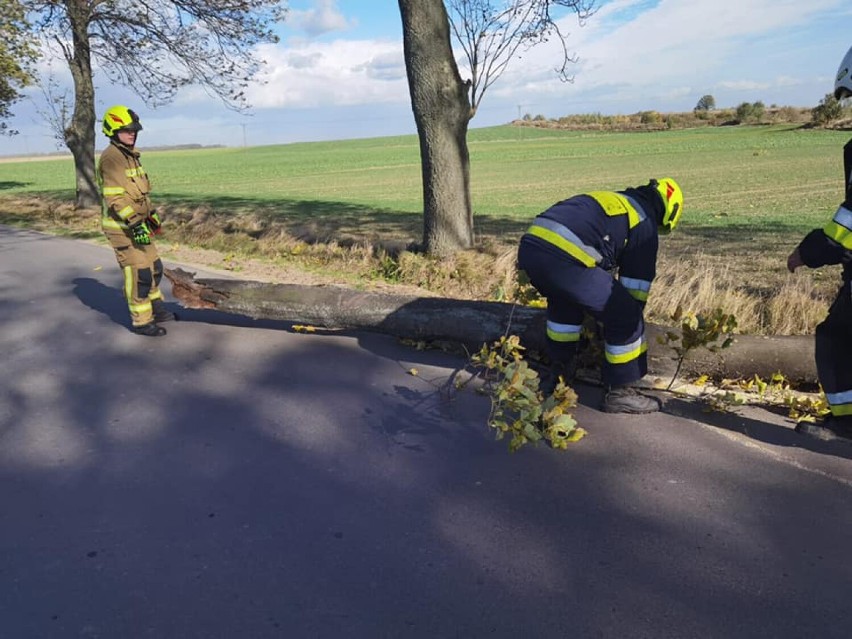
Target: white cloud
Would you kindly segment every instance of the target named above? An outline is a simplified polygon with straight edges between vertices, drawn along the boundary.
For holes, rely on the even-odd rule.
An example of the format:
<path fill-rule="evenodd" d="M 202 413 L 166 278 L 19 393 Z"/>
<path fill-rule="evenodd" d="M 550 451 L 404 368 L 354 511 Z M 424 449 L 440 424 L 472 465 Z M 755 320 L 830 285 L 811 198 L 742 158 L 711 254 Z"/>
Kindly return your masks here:
<path fill-rule="evenodd" d="M 824 64 L 826 43 L 817 33 L 803 31 L 803 24 L 814 30 L 814 24 L 835 12 L 847 12 L 845 0 L 717 0 L 711 3 L 682 0 L 617 0 L 607 3 L 581 28 L 572 14 L 559 21 L 563 32 L 569 33 L 567 44 L 580 60 L 568 71 L 576 77 L 572 85 L 560 81 L 553 70 L 562 59 L 561 47 L 554 41 L 525 52 L 522 59 L 513 60 L 503 77 L 493 88 L 491 97 L 512 98 L 530 102 L 552 100 L 558 96 L 575 102 L 593 98 L 604 110 L 609 102 L 615 108 L 628 101 L 638 105 L 636 109 L 661 109 L 682 106 L 691 94 L 699 96 L 714 86 L 739 91 L 796 87 L 814 83 L 814 70 L 822 76 L 833 71 L 833 60 L 824 67 L 809 69 L 808 60 Z M 836 39 L 847 38 L 836 29 L 830 34 Z"/>
<path fill-rule="evenodd" d="M 321 61 L 323 53 L 316 51 L 308 54 L 304 54 L 299 52 L 293 52 L 287 56 L 287 63 L 294 69 L 310 68 L 318 65 Z"/>
<path fill-rule="evenodd" d="M 772 86 L 768 83 L 762 83 L 751 81 L 739 80 L 741 81 L 721 81 L 716 86 L 723 89 L 729 89 L 737 91 L 747 91 L 764 90 Z"/>
<path fill-rule="evenodd" d="M 759 67 L 759 60 L 749 60 L 749 46 L 762 44 L 754 41 L 769 32 L 794 29 L 812 15 L 840 5 L 839 0 L 811 0 L 807 4 L 797 0 L 717 0 L 713 2 L 685 2 L 681 0 L 661 0 L 655 7 L 639 15 L 636 19 L 621 25 L 613 24 L 618 13 L 610 13 L 597 22 L 594 17 L 585 28 L 574 31 L 575 38 L 570 43 L 582 53 L 578 72 L 592 71 L 584 81 L 599 84 L 619 81 L 628 85 L 666 83 L 672 78 L 696 77 L 721 71 L 733 76 L 746 66 Z"/>
<path fill-rule="evenodd" d="M 367 77 L 378 80 L 393 81 L 403 79 L 407 79 L 405 63 L 401 48 L 392 47 L 392 50 L 388 50 L 383 53 L 378 53 L 370 59 L 371 60 L 360 68 L 366 73 Z"/>
<path fill-rule="evenodd" d="M 328 105 L 347 105 L 377 103 L 402 102 L 409 99 L 402 48 L 402 43 L 394 41 L 337 40 L 327 43 L 306 43 L 296 47 L 266 46 L 260 52 L 268 64 L 264 76 L 265 84 L 252 84 L 247 94 L 250 102 L 257 108 L 291 107 L 300 108 Z"/>
<path fill-rule="evenodd" d="M 317 0 L 315 8 L 304 10 L 291 10 L 286 21 L 292 26 L 302 30 L 312 37 L 335 31 L 344 31 L 354 26 L 357 22 L 348 19 L 339 11 L 336 0 Z"/>

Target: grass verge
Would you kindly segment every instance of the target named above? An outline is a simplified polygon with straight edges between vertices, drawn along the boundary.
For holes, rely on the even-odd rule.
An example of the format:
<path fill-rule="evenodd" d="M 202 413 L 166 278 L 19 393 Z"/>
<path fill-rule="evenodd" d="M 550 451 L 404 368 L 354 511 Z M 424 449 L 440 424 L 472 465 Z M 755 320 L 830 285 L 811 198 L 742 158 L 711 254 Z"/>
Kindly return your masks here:
<path fill-rule="evenodd" d="M 358 235 L 354 229 L 323 228 L 321 224 L 290 224 L 261 210 L 223 213 L 204 207 L 168 207 L 164 212 L 166 233 L 158 243 L 164 256 L 226 270 L 246 279 L 314 284 L 331 282 L 369 290 L 391 290 L 464 299 L 511 301 L 535 299 L 535 293 L 518 283 L 515 262 L 516 246 L 525 226 L 517 223 L 512 233 L 480 230 L 476 248 L 439 261 L 407 249 L 414 238 L 414 228 L 380 236 L 368 225 Z M 837 270 L 824 269 L 789 275 L 784 265 L 787 254 L 800 238 L 791 234 L 788 239 L 773 236 L 773 242 L 748 242 L 753 251 L 740 246 L 729 254 L 724 245 L 709 245 L 700 237 L 692 237 L 687 227 L 682 234 L 664 238 L 654 287 L 647 311 L 649 321 L 666 324 L 678 306 L 705 315 L 719 307 L 736 316 L 741 332 L 759 334 L 810 334 L 824 316 L 839 281 Z M 80 239 L 100 239 L 99 210 L 79 211 L 66 202 L 36 197 L 0 198 L 0 222 Z"/>

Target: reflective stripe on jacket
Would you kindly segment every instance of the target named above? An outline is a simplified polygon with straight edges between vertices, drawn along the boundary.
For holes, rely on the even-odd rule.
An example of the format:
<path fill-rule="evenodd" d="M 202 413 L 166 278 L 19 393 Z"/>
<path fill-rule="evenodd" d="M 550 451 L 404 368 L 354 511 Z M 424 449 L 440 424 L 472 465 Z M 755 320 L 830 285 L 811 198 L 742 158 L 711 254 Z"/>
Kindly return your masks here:
<path fill-rule="evenodd" d="M 852 211 L 841 205 L 835 213 L 831 221 L 824 227 L 823 231 L 825 235 L 839 244 L 848 250 L 852 250 Z"/>
<path fill-rule="evenodd" d="M 837 210 L 832 218 L 823 229 L 813 229 L 800 243 L 798 247 L 799 253 L 805 265 L 811 268 L 816 268 L 827 265 L 843 264 L 843 281 L 852 281 L 852 210 L 844 203 Z"/>
<path fill-rule="evenodd" d="M 97 177 L 101 190 L 103 200 L 102 213 L 102 226 L 104 230 L 117 230 L 126 232 L 130 226 L 146 219 L 152 210 L 149 197 L 150 185 L 146 172 L 141 165 L 139 152 L 116 143 L 111 142 L 101 155 L 97 166 Z"/>
<path fill-rule="evenodd" d="M 598 267 L 611 271 L 618 269 L 619 281 L 638 302 L 646 303 L 656 271 L 658 236 L 656 222 L 648 216 L 639 201 L 627 193 L 603 191 L 596 191 L 570 198 L 556 204 L 536 218 L 528 229 L 527 234 L 547 244 L 589 268 Z"/>

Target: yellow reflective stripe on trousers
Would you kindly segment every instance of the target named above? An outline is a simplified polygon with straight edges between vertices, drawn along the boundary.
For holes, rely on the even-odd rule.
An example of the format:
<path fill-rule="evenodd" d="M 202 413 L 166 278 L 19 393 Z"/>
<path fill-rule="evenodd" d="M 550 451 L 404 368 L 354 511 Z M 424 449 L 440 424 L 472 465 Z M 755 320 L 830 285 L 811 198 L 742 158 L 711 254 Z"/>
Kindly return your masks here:
<path fill-rule="evenodd" d="M 134 280 L 132 268 L 128 266 L 123 268 L 124 276 L 124 291 L 130 312 L 133 314 L 148 314 L 152 312 L 152 304 L 150 299 L 140 303 L 136 303 L 132 302 Z"/>
<path fill-rule="evenodd" d="M 605 343 L 605 353 L 606 361 L 611 364 L 623 364 L 636 359 L 643 353 L 647 351 L 647 345 L 644 335 L 630 344 L 617 346 Z"/>
<path fill-rule="evenodd" d="M 129 305 L 132 298 L 133 284 L 133 278 L 132 271 L 131 267 L 127 266 L 123 268 L 124 276 L 124 289 L 125 297 Z"/>
<path fill-rule="evenodd" d="M 126 190 L 122 187 L 104 187 L 102 191 L 104 196 L 116 196 L 125 194 Z"/>
<path fill-rule="evenodd" d="M 128 306 L 131 312 L 135 314 L 143 314 L 148 312 L 152 312 L 152 305 L 150 301 L 147 301 L 142 303 L 136 304 L 128 302 Z"/>
<path fill-rule="evenodd" d="M 562 324 L 550 321 L 546 322 L 547 327 L 546 332 L 548 338 L 553 341 L 567 343 L 580 341 L 582 325 Z"/>
<path fill-rule="evenodd" d="M 837 393 L 826 393 L 826 398 L 830 407 L 832 415 L 840 417 L 852 415 L 852 391 L 845 391 Z"/>
<path fill-rule="evenodd" d="M 852 212 L 841 205 L 836 212 L 831 221 L 824 227 L 823 231 L 827 237 L 837 242 L 847 249 L 852 250 Z"/>
<path fill-rule="evenodd" d="M 619 282 L 627 289 L 631 296 L 632 296 L 639 301 L 645 302 L 648 298 L 651 285 L 650 281 L 633 278 L 623 277 L 619 277 Z"/>
<path fill-rule="evenodd" d="M 602 257 L 595 249 L 584 244 L 580 238 L 566 227 L 550 219 L 539 217 L 534 222 L 527 230 L 528 234 L 535 236 L 555 246 L 568 254 L 589 268 L 593 267 L 601 261 Z"/>

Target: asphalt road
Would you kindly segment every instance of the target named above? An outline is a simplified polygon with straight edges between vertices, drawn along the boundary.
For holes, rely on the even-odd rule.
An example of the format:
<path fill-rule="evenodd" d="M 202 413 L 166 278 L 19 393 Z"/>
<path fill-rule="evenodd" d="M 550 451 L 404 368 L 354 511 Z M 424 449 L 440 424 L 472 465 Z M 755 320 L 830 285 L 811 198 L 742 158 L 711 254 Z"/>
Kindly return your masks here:
<path fill-rule="evenodd" d="M 852 631 L 852 444 L 803 439 L 779 416 L 756 410 L 737 415 L 705 414 L 692 404 L 670 399 L 663 414 L 639 417 L 605 415 L 594 409 L 600 390 L 581 386 L 577 417 L 590 435 L 566 453 L 531 446 L 512 456 L 486 429 L 487 399 L 467 391 L 450 398 L 438 388 L 465 364 L 461 357 L 411 350 L 382 335 L 296 334 L 288 326 L 205 311 L 185 311 L 163 339 L 130 334 L 116 266 L 109 248 L 0 226 L 0 638 L 96 637 L 113 638 L 646 637 L 848 637 Z"/>

